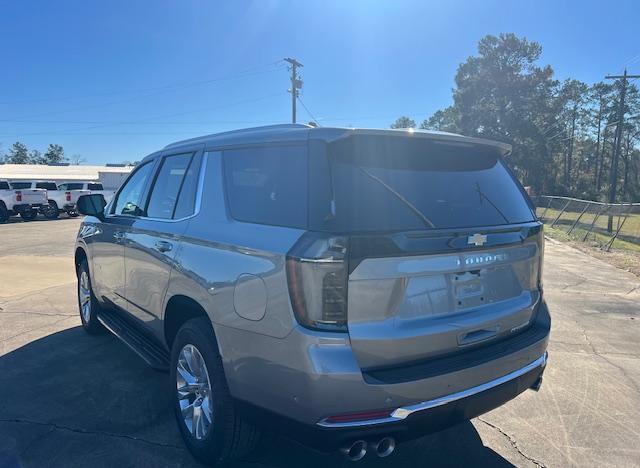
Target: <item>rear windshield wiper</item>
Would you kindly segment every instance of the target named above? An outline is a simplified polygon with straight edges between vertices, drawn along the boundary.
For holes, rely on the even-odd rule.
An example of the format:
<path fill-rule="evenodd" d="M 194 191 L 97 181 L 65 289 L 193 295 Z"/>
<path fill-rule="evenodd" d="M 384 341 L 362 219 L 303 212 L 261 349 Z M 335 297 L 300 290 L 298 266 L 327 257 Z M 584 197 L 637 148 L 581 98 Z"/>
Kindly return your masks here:
<path fill-rule="evenodd" d="M 481 189 L 478 182 L 476 182 L 476 190 L 479 195 L 481 205 L 483 199 L 487 201 L 498 213 L 505 221 L 507 224 L 511 224 L 509 220 L 504 214 L 491 200 Z"/>
<path fill-rule="evenodd" d="M 428 218 L 414 205 L 402 195 L 393 188 L 381 179 L 359 165 L 358 167 L 361 171 L 370 178 L 380 184 L 393 195 L 397 198 L 415 214 L 416 214 L 427 227 L 432 228 L 436 228 L 433 222 Z"/>

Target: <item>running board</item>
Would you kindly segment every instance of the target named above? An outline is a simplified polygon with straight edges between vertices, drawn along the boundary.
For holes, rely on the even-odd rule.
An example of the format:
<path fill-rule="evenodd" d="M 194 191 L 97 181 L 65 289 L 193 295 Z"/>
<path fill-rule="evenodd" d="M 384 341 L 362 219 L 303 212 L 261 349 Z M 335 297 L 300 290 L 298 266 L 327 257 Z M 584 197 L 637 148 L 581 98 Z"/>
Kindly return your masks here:
<path fill-rule="evenodd" d="M 169 370 L 169 363 L 170 357 L 168 352 L 145 335 L 127 321 L 119 316 L 114 312 L 106 310 L 101 310 L 98 314 L 97 318 L 107 329 L 115 335 L 144 360 L 152 368 L 165 372 Z"/>

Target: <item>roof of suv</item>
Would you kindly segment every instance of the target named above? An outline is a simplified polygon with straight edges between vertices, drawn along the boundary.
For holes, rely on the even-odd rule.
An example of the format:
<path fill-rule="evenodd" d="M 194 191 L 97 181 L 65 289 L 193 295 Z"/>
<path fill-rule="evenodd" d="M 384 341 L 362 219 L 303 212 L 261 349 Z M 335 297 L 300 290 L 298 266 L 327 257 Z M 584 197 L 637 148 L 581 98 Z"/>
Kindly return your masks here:
<path fill-rule="evenodd" d="M 353 135 L 375 135 L 404 136 L 414 138 L 422 138 L 460 144 L 488 146 L 496 148 L 503 156 L 511 152 L 511 145 L 505 143 L 444 132 L 410 129 L 375 129 L 331 127 L 316 127 L 300 124 L 280 124 L 274 125 L 241 129 L 198 137 L 180 141 L 167 145 L 164 149 L 176 149 L 181 147 L 202 144 L 209 146 L 225 146 L 291 141 L 304 141 L 310 138 L 333 141 Z"/>

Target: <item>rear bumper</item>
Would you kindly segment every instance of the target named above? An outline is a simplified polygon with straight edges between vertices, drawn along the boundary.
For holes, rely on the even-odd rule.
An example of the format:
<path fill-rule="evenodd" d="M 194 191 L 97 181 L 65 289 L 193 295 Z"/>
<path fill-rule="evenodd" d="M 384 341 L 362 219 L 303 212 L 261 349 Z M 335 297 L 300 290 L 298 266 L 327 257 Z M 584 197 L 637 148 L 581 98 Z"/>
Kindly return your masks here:
<path fill-rule="evenodd" d="M 541 301 L 534 321 L 529 328 L 508 339 L 457 354 L 433 359 L 402 368 L 363 372 L 355 358 L 348 338 L 296 329 L 283 340 L 226 327 L 215 327 L 231 392 L 236 399 L 261 407 L 272 415 L 280 415 L 302 427 L 293 432 L 311 432 L 319 436 L 327 431 L 349 438 L 352 431 L 363 431 L 368 434 L 392 430 L 401 432 L 441 427 L 452 424 L 496 407 L 536 383 L 543 370 L 550 328 L 550 317 L 545 302 Z M 363 418 L 334 417 L 375 411 L 380 421 L 368 421 Z M 433 415 L 426 424 L 412 422 L 428 413 Z M 334 424 L 338 421 L 350 420 L 349 424 Z M 236 343 L 251 343 L 241 347 Z"/>
<path fill-rule="evenodd" d="M 44 205 L 42 204 L 17 204 L 15 205 L 14 205 L 12 210 L 16 213 L 21 213 L 27 211 L 38 210 Z"/>
<path fill-rule="evenodd" d="M 414 439 L 446 428 L 481 415 L 504 404 L 529 388 L 537 388 L 544 372 L 547 357 L 546 353 L 531 364 L 498 379 L 461 392 L 396 410 L 397 417 L 384 420 L 370 421 L 365 424 L 344 424 L 331 427 L 322 424 L 306 425 L 249 405 L 243 402 L 238 402 L 238 406 L 245 417 L 253 419 L 257 424 L 267 424 L 271 428 L 276 428 L 285 435 L 322 451 L 332 451 L 356 440 L 375 440 L 389 435 L 400 442 Z"/>

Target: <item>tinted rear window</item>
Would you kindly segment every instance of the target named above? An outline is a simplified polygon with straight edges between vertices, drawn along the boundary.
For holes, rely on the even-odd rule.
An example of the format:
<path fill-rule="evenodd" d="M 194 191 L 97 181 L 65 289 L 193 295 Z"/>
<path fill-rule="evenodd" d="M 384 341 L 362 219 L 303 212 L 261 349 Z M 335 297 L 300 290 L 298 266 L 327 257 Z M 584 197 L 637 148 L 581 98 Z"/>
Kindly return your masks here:
<path fill-rule="evenodd" d="M 517 183 L 493 150 L 478 147 L 445 145 L 422 139 L 402 137 L 355 136 L 325 146 L 324 150 L 313 154 L 326 152 L 327 158 L 314 158 L 312 173 L 316 174 L 311 204 L 310 229 L 354 232 L 415 230 L 502 225 L 532 221 L 534 216 Z"/>
<path fill-rule="evenodd" d="M 272 147 L 237 149 L 224 151 L 224 170 L 226 190 L 231 214 L 234 219 L 247 222 L 302 228 L 307 228 L 307 171 L 306 148 L 299 146 L 284 146 L 282 147 Z"/>
<path fill-rule="evenodd" d="M 59 191 L 60 190 L 80 190 L 84 187 L 82 183 L 66 183 L 58 186 Z"/>
<path fill-rule="evenodd" d="M 55 191 L 58 190 L 57 185 L 53 182 L 37 182 L 36 184 L 36 188 L 39 189 L 43 189 Z"/>
<path fill-rule="evenodd" d="M 2 181 L 0 181 L 0 190 L 8 190 L 10 189 L 10 185 L 6 182 Z"/>
<path fill-rule="evenodd" d="M 26 189 L 31 188 L 31 183 L 29 182 L 12 182 L 11 185 L 12 189 Z"/>
<path fill-rule="evenodd" d="M 103 185 L 99 183 L 91 183 L 87 184 L 87 189 L 90 190 L 102 191 L 103 190 Z"/>

